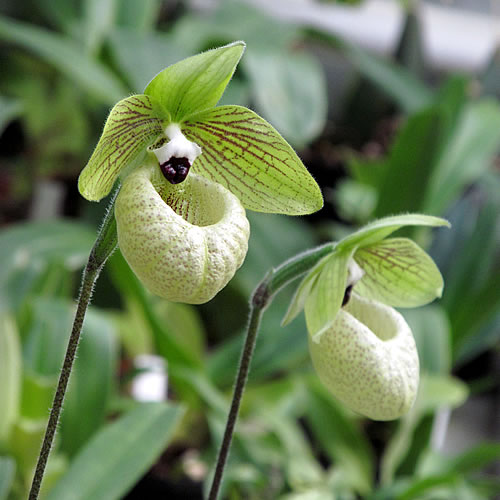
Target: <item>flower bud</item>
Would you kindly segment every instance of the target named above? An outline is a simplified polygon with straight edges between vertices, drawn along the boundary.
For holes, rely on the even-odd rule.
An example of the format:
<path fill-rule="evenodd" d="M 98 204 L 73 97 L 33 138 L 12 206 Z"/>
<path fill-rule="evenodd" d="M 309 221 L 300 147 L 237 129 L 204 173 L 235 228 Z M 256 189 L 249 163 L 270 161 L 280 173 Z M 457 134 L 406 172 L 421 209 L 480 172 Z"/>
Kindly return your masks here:
<path fill-rule="evenodd" d="M 416 397 L 419 379 L 419 362 L 415 343 L 410 329 L 402 315 L 392 308 L 372 300 L 366 299 L 353 293 L 347 305 L 339 311 L 332 326 L 316 342 L 309 337 L 309 344 L 312 361 L 318 376 L 331 393 L 349 408 L 374 420 L 390 420 L 398 418 L 410 409 Z"/>
<path fill-rule="evenodd" d="M 123 255 L 137 276 L 152 293 L 172 301 L 199 304 L 209 301 L 226 285 L 243 262 L 248 248 L 249 226 L 244 209 L 238 199 L 221 185 L 193 173 L 181 184 L 174 185 L 165 180 L 157 167 L 138 168 L 125 179 L 115 204 L 115 213 L 119 246 Z"/>

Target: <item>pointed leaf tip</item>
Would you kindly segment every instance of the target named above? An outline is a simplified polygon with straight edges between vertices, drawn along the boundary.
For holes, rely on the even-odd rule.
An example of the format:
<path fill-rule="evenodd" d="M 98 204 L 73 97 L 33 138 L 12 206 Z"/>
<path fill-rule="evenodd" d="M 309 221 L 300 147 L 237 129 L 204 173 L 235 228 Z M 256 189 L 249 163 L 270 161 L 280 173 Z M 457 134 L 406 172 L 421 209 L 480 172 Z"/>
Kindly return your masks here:
<path fill-rule="evenodd" d="M 107 195 L 111 190 L 115 181 L 122 170 L 139 161 L 146 155 L 146 149 L 162 132 L 162 121 L 158 116 L 158 111 L 151 98 L 145 95 L 134 95 L 118 102 L 111 111 L 106 121 L 102 135 L 88 163 L 81 173 L 78 182 L 79 191 L 83 197 L 91 201 L 98 201 Z"/>

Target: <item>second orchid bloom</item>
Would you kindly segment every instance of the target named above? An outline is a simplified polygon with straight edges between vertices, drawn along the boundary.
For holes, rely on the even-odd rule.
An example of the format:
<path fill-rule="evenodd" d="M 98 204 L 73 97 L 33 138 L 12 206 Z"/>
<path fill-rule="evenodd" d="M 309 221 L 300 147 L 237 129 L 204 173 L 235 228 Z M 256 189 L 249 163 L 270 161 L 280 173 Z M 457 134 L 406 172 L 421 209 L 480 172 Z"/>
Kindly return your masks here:
<path fill-rule="evenodd" d="M 283 323 L 287 324 L 304 308 L 309 337 L 310 353 L 315 370 L 329 391 L 351 409 L 375 420 L 390 420 L 400 417 L 410 409 L 416 398 L 419 381 L 419 359 L 412 333 L 404 318 L 393 307 L 419 307 L 441 296 L 443 285 L 441 274 L 430 257 L 412 241 L 406 238 L 386 238 L 395 231 L 407 225 L 440 226 L 449 225 L 444 219 L 424 215 L 410 214 L 379 219 L 333 245 L 331 253 L 325 257 L 308 273 L 299 286 Z"/>

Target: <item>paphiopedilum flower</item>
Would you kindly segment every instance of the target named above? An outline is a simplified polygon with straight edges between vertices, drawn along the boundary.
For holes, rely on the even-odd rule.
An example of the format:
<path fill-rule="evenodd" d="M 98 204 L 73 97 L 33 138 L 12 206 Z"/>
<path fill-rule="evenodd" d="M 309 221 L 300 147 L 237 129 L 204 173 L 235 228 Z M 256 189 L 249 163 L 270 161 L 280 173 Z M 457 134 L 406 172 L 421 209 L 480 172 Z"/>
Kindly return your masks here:
<path fill-rule="evenodd" d="M 294 215 L 311 213 L 321 208 L 323 201 L 319 188 L 291 147 L 270 124 L 249 109 L 239 106 L 216 106 L 234 72 L 245 46 L 241 41 L 185 59 L 163 70 L 146 87 L 144 94 L 131 96 L 117 103 L 111 111 L 96 149 L 79 178 L 79 192 L 89 200 L 99 200 L 108 194 L 119 176 L 123 183 L 116 200 L 115 211 L 119 247 L 134 272 L 153 293 L 173 301 L 200 303 L 210 300 L 231 278 L 242 263 L 247 251 L 249 228 L 244 209 Z"/>
<path fill-rule="evenodd" d="M 383 218 L 368 225 L 337 243 L 330 254 L 325 257 L 308 273 L 299 286 L 283 323 L 288 323 L 304 308 L 309 337 L 310 354 L 316 371 L 322 381 L 331 393 L 351 409 L 375 420 L 391 420 L 399 417 L 410 409 L 416 397 L 419 380 L 419 359 L 412 333 L 404 317 L 392 307 L 419 307 L 441 296 L 443 287 L 442 276 L 431 258 L 411 240 L 406 238 L 386 238 L 393 232 L 405 225 L 443 226 L 448 224 L 441 218 L 414 214 Z"/>

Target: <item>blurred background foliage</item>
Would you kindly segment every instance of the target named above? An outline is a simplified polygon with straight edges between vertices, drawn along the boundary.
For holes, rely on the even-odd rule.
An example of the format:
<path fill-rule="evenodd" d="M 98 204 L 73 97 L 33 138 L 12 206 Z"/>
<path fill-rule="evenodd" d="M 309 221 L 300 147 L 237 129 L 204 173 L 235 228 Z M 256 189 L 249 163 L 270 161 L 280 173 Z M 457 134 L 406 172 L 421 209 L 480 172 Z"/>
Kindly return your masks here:
<path fill-rule="evenodd" d="M 268 268 L 315 244 L 341 237 L 372 218 L 400 212 L 415 211 L 448 217 L 452 230 L 412 231 L 410 235 L 430 252 L 444 275 L 446 286 L 442 300 L 419 310 L 403 311 L 414 331 L 420 353 L 422 382 L 416 406 L 398 422 L 369 422 L 341 407 L 320 384 L 310 366 L 303 318 L 279 328 L 291 291 L 282 292 L 265 314 L 225 482 L 224 498 L 307 500 L 352 499 L 490 499 L 500 494 L 499 457 L 500 221 L 500 182 L 498 155 L 500 140 L 499 69 L 496 57 L 481 75 L 437 74 L 426 67 L 422 53 L 419 18 L 409 9 L 394 58 L 383 58 L 310 25 L 283 23 L 246 2 L 225 0 L 200 11 L 188 2 L 149 0 L 54 0 L 47 2 L 3 0 L 0 21 L 0 500 L 26 498 L 72 319 L 80 276 L 106 203 L 87 204 L 77 193 L 76 180 L 96 144 L 111 105 L 128 94 L 141 92 L 152 76 L 169 64 L 207 48 L 242 38 L 249 47 L 222 101 L 250 106 L 275 125 L 296 149 L 321 186 L 327 203 L 320 213 L 300 219 L 249 213 L 252 230 L 248 258 L 228 287 L 210 303 L 199 307 L 167 303 L 148 294 L 117 251 L 98 283 L 88 317 L 42 496 L 48 500 L 79 499 L 202 498 L 222 434 L 247 313 L 246 300 Z M 131 396 L 131 384 L 145 368 L 135 368 L 134 359 L 145 354 L 160 356 L 168 365 L 168 401 L 141 402 Z"/>

